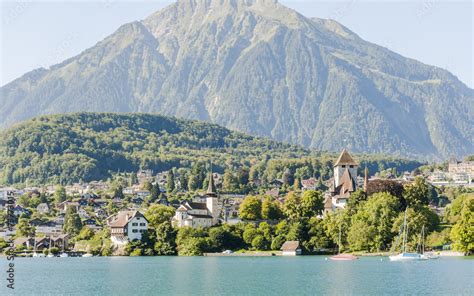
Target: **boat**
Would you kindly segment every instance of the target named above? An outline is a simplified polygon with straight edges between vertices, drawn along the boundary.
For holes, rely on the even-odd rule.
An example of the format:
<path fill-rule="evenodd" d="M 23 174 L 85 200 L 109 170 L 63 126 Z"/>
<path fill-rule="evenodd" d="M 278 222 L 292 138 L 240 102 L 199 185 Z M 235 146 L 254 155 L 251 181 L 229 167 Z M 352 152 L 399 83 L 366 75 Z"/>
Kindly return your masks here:
<path fill-rule="evenodd" d="M 70 256 L 66 253 L 64 252 L 60 254 L 59 257 L 64 258 L 68 257 Z"/>
<path fill-rule="evenodd" d="M 50 252 L 47 256 L 48 258 L 52 258 L 56 256 L 51 253 Z"/>
<path fill-rule="evenodd" d="M 340 253 L 342 241 L 341 238 L 341 229 L 340 227 L 339 236 L 338 251 L 338 255 L 331 256 L 330 259 L 336 261 L 350 261 L 358 259 L 358 257 L 351 254 Z"/>
<path fill-rule="evenodd" d="M 424 255 L 419 253 L 411 252 L 407 252 L 407 241 L 408 235 L 407 214 L 407 209 L 405 212 L 404 218 L 403 229 L 401 232 L 401 234 L 397 240 L 396 244 L 395 242 L 395 247 L 398 243 L 398 239 L 401 237 L 403 238 L 402 249 L 402 253 L 395 255 L 393 255 L 389 256 L 389 260 L 392 261 L 414 261 L 427 260 L 428 258 Z"/>
<path fill-rule="evenodd" d="M 93 257 L 93 254 L 87 253 L 85 254 L 83 254 L 82 257 L 88 257 L 86 258 L 90 257 Z"/>

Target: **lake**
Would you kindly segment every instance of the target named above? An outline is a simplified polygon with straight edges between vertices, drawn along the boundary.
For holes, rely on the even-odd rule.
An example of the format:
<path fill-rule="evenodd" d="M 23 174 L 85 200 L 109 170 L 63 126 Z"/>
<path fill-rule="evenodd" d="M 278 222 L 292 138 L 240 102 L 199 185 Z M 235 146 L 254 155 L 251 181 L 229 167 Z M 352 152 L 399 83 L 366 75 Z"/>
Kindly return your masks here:
<path fill-rule="evenodd" d="M 474 260 L 465 258 L 443 258 L 436 260 L 417 262 L 391 262 L 386 258 L 379 257 L 363 258 L 355 261 L 339 262 L 328 260 L 323 256 L 288 257 L 106 257 L 84 258 L 15 258 L 15 295 L 401 295 L 474 295 Z M 2 285 L 0 295 L 13 295 L 6 287 L 5 276 L 2 276 Z M 1 257 L 2 275 L 6 270 L 6 259 Z"/>

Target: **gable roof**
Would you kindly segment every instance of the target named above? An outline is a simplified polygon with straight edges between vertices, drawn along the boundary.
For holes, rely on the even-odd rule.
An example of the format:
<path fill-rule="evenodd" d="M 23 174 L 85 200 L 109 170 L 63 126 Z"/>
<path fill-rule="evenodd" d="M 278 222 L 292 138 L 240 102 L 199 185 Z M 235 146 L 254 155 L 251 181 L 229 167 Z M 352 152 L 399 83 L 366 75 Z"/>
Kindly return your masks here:
<path fill-rule="evenodd" d="M 109 223 L 110 228 L 111 227 L 125 227 L 128 223 L 131 220 L 136 217 L 144 218 L 146 221 L 146 218 L 138 211 L 128 210 L 130 211 L 122 211 L 120 212 L 115 216 L 113 218 Z"/>
<path fill-rule="evenodd" d="M 344 149 L 341 153 L 339 157 L 334 165 L 334 167 L 342 165 L 358 165 L 353 159 L 352 157 L 346 149 Z"/>
<path fill-rule="evenodd" d="M 287 241 L 282 245 L 281 250 L 284 251 L 295 251 L 301 248 L 298 246 L 300 245 L 299 241 Z"/>

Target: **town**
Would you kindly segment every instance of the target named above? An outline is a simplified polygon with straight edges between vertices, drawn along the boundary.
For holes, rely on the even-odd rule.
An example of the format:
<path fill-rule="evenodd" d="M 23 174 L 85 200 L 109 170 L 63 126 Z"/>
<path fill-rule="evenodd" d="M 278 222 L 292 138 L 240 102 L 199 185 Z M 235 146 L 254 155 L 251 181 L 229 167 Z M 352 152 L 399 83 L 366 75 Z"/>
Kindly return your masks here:
<path fill-rule="evenodd" d="M 223 174 L 213 171 L 213 164 L 187 178 L 182 168 L 156 173 L 146 169 L 133 173 L 119 173 L 112 180 L 52 186 L 19 188 L 5 187 L 0 190 L 1 225 L 5 222 L 9 196 L 15 200 L 15 204 L 10 206 L 16 224 L 13 230 L 0 229 L 0 248 L 5 249 L 8 238 L 14 238 L 14 248 L 18 256 L 48 257 L 129 255 L 134 256 L 167 255 L 199 255 L 211 253 L 224 254 L 267 251 L 271 254 L 295 255 L 333 252 L 336 248 L 369 253 L 389 251 L 399 228 L 404 210 L 418 222 L 411 231 L 410 244 L 414 245 L 419 238 L 419 226 L 428 228 L 427 246 L 435 250 L 456 250 L 468 255 L 472 250 L 472 238 L 462 238 L 462 221 L 472 216 L 474 196 L 474 161 L 470 159 L 462 162 L 453 159 L 442 165 L 428 165 L 398 175 L 391 170 L 369 174 L 367 167 L 361 167 L 346 149 L 332 164 L 332 178 L 323 180 L 306 172 L 307 168 L 285 169 L 279 178 L 264 180 L 249 175 L 253 173 L 243 169 L 236 172 L 227 171 Z M 230 187 L 253 188 L 246 194 L 238 194 Z M 387 217 L 375 217 L 373 211 L 386 211 Z"/>

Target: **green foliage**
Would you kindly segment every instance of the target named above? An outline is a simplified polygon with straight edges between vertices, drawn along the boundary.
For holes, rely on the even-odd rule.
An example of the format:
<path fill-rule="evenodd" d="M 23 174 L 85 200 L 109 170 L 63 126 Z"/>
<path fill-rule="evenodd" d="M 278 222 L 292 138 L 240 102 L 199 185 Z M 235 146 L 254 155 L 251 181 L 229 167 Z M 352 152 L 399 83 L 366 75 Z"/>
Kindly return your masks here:
<path fill-rule="evenodd" d="M 320 191 L 311 190 L 307 190 L 302 194 L 301 201 L 301 213 L 302 217 L 310 218 L 322 214 L 324 209 L 324 202 L 323 193 Z"/>
<path fill-rule="evenodd" d="M 16 236 L 19 237 L 28 237 L 34 235 L 34 228 L 29 225 L 29 220 L 25 218 L 19 218 L 17 226 L 17 231 Z"/>
<path fill-rule="evenodd" d="M 428 205 L 431 198 L 431 190 L 429 185 L 423 177 L 416 177 L 414 183 L 408 184 L 404 188 L 404 196 L 408 207 L 415 207 L 421 205 Z"/>
<path fill-rule="evenodd" d="M 266 139 L 247 136 L 212 124 L 193 121 L 187 121 L 155 115 L 139 114 L 80 113 L 64 115 L 51 115 L 39 117 L 2 132 L 0 139 L 0 183 L 9 184 L 26 183 L 30 185 L 55 184 L 68 184 L 81 181 L 104 180 L 112 176 L 115 171 L 134 173 L 141 168 L 150 169 L 156 172 L 170 170 L 174 167 L 191 169 L 190 173 L 180 174 L 180 182 L 184 189 L 196 190 L 201 189 L 205 178 L 205 164 L 212 160 L 216 167 L 226 171 L 224 188 L 230 192 L 247 190 L 248 181 L 262 180 L 264 184 L 270 180 L 283 177 L 291 186 L 294 178 L 320 177 L 329 178 L 332 170 L 332 161 L 338 156 L 331 154 L 313 154 L 309 151 L 298 147 L 279 143 Z M 418 162 L 379 156 L 360 156 L 372 172 L 382 168 L 395 168 L 399 172 L 413 169 L 422 164 Z M 137 181 L 131 174 L 122 186 L 126 186 Z"/>
<path fill-rule="evenodd" d="M 75 236 L 76 235 L 80 232 L 83 226 L 80 218 L 75 207 L 69 206 L 71 207 L 68 207 L 66 212 L 64 222 L 63 229 L 65 233 Z"/>
<path fill-rule="evenodd" d="M 176 254 L 176 242 L 175 244 L 176 236 L 176 230 L 172 226 L 170 221 L 164 221 L 155 227 L 156 235 L 156 241 L 154 245 L 154 250 L 156 253 L 156 255 L 162 255 L 167 256 Z"/>
<path fill-rule="evenodd" d="M 166 191 L 169 193 L 174 191 L 175 187 L 175 179 L 173 170 L 169 170 L 168 173 L 167 178 Z"/>
<path fill-rule="evenodd" d="M 239 217 L 245 220 L 256 220 L 261 218 L 262 208 L 262 202 L 260 198 L 256 196 L 247 196 L 243 201 L 240 206 L 239 209 Z"/>
<path fill-rule="evenodd" d="M 461 212 L 461 217 L 453 227 L 451 231 L 451 238 L 454 243 L 454 249 L 463 252 L 468 255 L 474 253 L 474 196 L 465 199 Z"/>
<path fill-rule="evenodd" d="M 65 188 L 62 186 L 57 186 L 55 190 L 54 196 L 54 200 L 56 204 L 58 204 L 67 200 L 67 197 Z"/>
<path fill-rule="evenodd" d="M 270 197 L 266 197 L 263 202 L 262 204 L 261 217 L 262 219 L 275 220 L 280 219 L 283 215 L 279 205 L 278 201 L 273 201 Z"/>
<path fill-rule="evenodd" d="M 84 226 L 76 237 L 75 239 L 78 240 L 87 240 L 91 239 L 94 235 L 94 231 L 91 230 L 88 226 Z"/>
<path fill-rule="evenodd" d="M 167 206 L 154 204 L 150 206 L 144 215 L 147 220 L 148 220 L 149 224 L 149 226 L 154 228 L 156 229 L 162 224 L 166 222 L 170 222 L 172 218 L 175 214 L 175 210 L 173 207 L 169 207 Z"/>
<path fill-rule="evenodd" d="M 351 219 L 351 225 L 348 234 L 348 239 L 349 245 L 352 250 L 358 250 L 379 251 L 387 248 L 393 238 L 394 234 L 392 231 L 393 222 L 397 218 L 398 214 L 399 202 L 397 198 L 388 193 L 375 193 L 364 204 L 360 206 L 355 215 Z"/>

